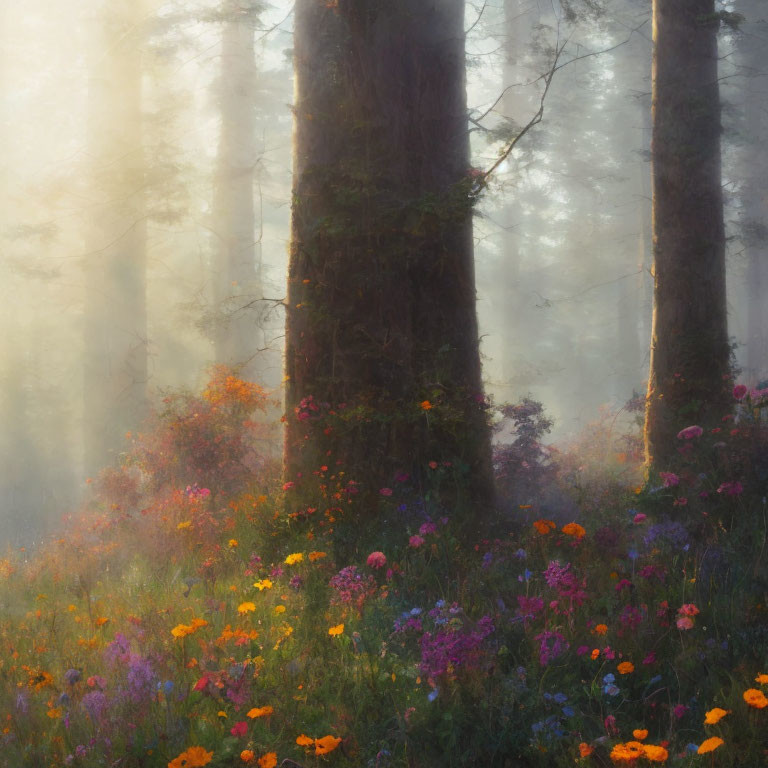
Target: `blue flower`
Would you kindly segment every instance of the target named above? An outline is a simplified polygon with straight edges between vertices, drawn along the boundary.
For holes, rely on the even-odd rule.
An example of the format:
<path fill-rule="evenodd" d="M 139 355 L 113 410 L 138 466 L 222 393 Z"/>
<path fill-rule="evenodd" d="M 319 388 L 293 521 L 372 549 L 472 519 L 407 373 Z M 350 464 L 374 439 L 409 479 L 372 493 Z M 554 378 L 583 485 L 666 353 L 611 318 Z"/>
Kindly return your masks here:
<path fill-rule="evenodd" d="M 606 695 L 615 696 L 619 694 L 620 690 L 618 687 L 613 684 L 609 684 L 603 687 L 603 691 Z"/>
<path fill-rule="evenodd" d="M 565 694 L 561 693 L 556 693 L 553 698 L 554 698 L 555 702 L 559 704 L 562 704 L 566 702 L 568 698 Z"/>
<path fill-rule="evenodd" d="M 611 683 L 615 682 L 615 675 L 612 673 L 607 673 L 603 678 L 603 682 L 606 683 Z"/>
<path fill-rule="evenodd" d="M 562 708 L 562 712 L 564 716 L 568 717 L 572 717 L 576 714 L 573 708 L 569 706 L 567 706 Z"/>
<path fill-rule="evenodd" d="M 432 702 L 438 697 L 439 693 L 439 688 L 435 688 L 428 694 L 427 698 L 429 702 Z"/>

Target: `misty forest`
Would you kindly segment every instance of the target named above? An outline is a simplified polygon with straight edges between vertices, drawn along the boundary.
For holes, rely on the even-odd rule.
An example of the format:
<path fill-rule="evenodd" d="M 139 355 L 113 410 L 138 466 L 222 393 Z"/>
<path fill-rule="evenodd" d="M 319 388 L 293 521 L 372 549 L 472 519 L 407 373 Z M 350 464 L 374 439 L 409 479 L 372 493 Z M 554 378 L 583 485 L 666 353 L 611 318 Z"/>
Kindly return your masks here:
<path fill-rule="evenodd" d="M 0 0 L 0 733 L 2 768 L 540 768 L 566 766 L 766 767 L 768 756 L 768 6 L 767 0 L 45 0 L 35 3 Z"/>

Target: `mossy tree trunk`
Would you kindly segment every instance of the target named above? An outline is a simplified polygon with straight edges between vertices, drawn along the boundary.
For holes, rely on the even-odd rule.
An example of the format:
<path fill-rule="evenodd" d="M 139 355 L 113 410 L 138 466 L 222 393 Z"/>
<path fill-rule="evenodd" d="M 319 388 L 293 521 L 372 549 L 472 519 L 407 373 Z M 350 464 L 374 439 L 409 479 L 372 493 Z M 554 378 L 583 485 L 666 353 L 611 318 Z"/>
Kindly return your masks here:
<path fill-rule="evenodd" d="M 466 495 L 466 517 L 486 515 L 492 498 L 489 440 L 480 374 L 471 217 L 475 187 L 470 167 L 466 108 L 463 0 L 337 0 L 298 0 L 296 8 L 295 53 L 296 80 L 294 190 L 287 319 L 286 478 L 300 483 L 323 464 L 357 482 L 360 514 L 376 515 L 380 489 L 409 474 L 411 487 L 424 491 L 429 485 L 431 461 L 466 474 L 441 501 L 453 507 Z"/>
<path fill-rule="evenodd" d="M 727 327 L 725 283 L 725 246 L 721 184 L 720 123 L 717 34 L 719 23 L 713 0 L 654 0 L 653 123 L 652 150 L 653 177 L 654 307 L 645 433 L 646 455 L 651 466 L 662 469 L 676 458 L 678 431 L 695 423 L 705 427 L 718 422 L 727 411 L 727 381 L 730 355 Z"/>

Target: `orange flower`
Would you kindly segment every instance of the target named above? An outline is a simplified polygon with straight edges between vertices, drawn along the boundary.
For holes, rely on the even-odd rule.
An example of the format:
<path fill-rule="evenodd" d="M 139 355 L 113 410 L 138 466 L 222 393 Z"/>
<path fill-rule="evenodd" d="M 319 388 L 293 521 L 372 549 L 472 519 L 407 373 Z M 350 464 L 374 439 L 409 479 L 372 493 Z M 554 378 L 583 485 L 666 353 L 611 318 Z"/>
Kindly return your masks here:
<path fill-rule="evenodd" d="M 667 749 L 661 746 L 651 745 L 644 745 L 644 755 L 650 762 L 666 762 L 669 756 Z"/>
<path fill-rule="evenodd" d="M 609 756 L 613 762 L 619 764 L 627 764 L 631 763 L 644 755 L 645 750 L 644 745 L 636 741 L 631 741 L 624 744 L 620 743 L 614 746 Z"/>
<path fill-rule="evenodd" d="M 277 754 L 274 752 L 269 752 L 264 755 L 258 760 L 258 764 L 260 768 L 274 768 L 277 764 Z"/>
<path fill-rule="evenodd" d="M 307 747 L 314 745 L 314 739 L 305 735 L 306 734 L 300 734 L 296 739 L 297 745 Z"/>
<path fill-rule="evenodd" d="M 590 756 L 594 750 L 590 745 L 582 741 L 579 745 L 579 749 L 580 757 L 584 758 Z"/>
<path fill-rule="evenodd" d="M 697 753 L 700 754 L 711 752 L 720 747 L 724 742 L 722 738 L 716 737 L 712 737 L 705 740 L 698 748 Z"/>
<path fill-rule="evenodd" d="M 240 758 L 243 762 L 248 763 L 252 762 L 255 756 L 254 751 L 245 749 L 240 754 Z"/>
<path fill-rule="evenodd" d="M 533 522 L 533 526 L 540 534 L 545 535 L 556 528 L 555 522 L 548 520 L 541 519 Z"/>
<path fill-rule="evenodd" d="M 580 539 L 584 537 L 587 531 L 580 525 L 574 522 L 572 522 L 567 524 L 561 529 L 566 535 L 576 537 L 574 538 Z"/>
<path fill-rule="evenodd" d="M 425 411 L 432 410 L 433 406 L 429 400 L 425 400 L 420 403 L 420 408 Z"/>
<path fill-rule="evenodd" d="M 315 755 L 327 754 L 335 750 L 341 743 L 342 739 L 330 735 L 315 740 Z"/>
<path fill-rule="evenodd" d="M 308 557 L 311 562 L 314 562 L 327 556 L 325 552 L 319 551 L 314 551 L 309 553 Z"/>
<path fill-rule="evenodd" d="M 759 674 L 754 680 L 760 684 L 768 684 L 768 674 Z"/>
<path fill-rule="evenodd" d="M 768 706 L 768 700 L 762 692 L 756 689 L 749 689 L 743 693 L 743 697 L 747 704 L 751 707 L 762 709 Z"/>
<path fill-rule="evenodd" d="M 331 636 L 337 636 L 341 635 L 344 631 L 344 625 L 342 622 L 341 624 L 328 628 L 328 634 Z"/>
<path fill-rule="evenodd" d="M 109 618 L 105 617 L 100 617 L 95 620 L 95 624 L 97 627 L 101 627 L 109 622 Z"/>
<path fill-rule="evenodd" d="M 604 635 L 606 634 L 608 629 L 607 625 L 603 624 L 599 624 L 594 627 L 593 633 L 600 635 Z"/>
<path fill-rule="evenodd" d="M 633 732 L 633 736 L 636 740 L 640 741 L 644 741 L 648 736 L 648 730 L 642 729 L 634 729 Z"/>
<path fill-rule="evenodd" d="M 709 725 L 712 724 L 716 724 L 724 717 L 731 712 L 717 707 L 705 713 L 705 719 L 704 723 Z"/>
<path fill-rule="evenodd" d="M 254 719 L 261 717 L 273 715 L 274 711 L 272 706 L 266 706 L 262 707 L 253 708 L 247 712 L 247 717 Z"/>
<path fill-rule="evenodd" d="M 168 764 L 168 768 L 201 768 L 211 762 L 214 753 L 206 751 L 203 747 L 194 746 L 189 748 L 178 756 Z"/>
<path fill-rule="evenodd" d="M 619 664 L 617 668 L 618 672 L 623 675 L 633 673 L 635 668 L 632 662 L 625 661 Z"/>
<path fill-rule="evenodd" d="M 591 660 L 595 660 L 599 657 L 600 653 L 600 649 L 596 648 L 592 650 L 591 655 Z"/>

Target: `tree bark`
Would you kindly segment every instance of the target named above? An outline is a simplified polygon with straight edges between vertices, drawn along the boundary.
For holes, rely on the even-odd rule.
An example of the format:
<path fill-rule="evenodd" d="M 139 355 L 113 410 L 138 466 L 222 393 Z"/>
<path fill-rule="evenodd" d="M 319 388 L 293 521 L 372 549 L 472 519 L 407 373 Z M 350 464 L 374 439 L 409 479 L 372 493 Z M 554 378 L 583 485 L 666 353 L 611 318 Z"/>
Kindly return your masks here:
<path fill-rule="evenodd" d="M 714 11 L 714 0 L 654 0 L 653 123 L 652 154 L 653 175 L 654 309 L 645 432 L 646 456 L 650 465 L 662 469 L 676 456 L 678 431 L 690 425 L 712 426 L 728 411 L 727 388 L 730 355 L 727 327 L 725 287 L 725 247 L 721 185 L 720 120 L 717 53 L 718 18 Z"/>
<path fill-rule="evenodd" d="M 240 374 L 253 379 L 257 368 L 255 358 L 260 345 L 260 325 L 258 301 L 262 295 L 260 246 L 257 242 L 254 197 L 254 184 L 257 155 L 255 111 L 256 66 L 254 45 L 255 13 L 247 3 L 225 0 L 223 10 L 222 66 L 219 93 L 221 112 L 221 127 L 214 200 L 214 289 L 217 320 L 214 335 L 216 362 L 239 368 Z"/>
<path fill-rule="evenodd" d="M 142 19 L 141 3 L 122 0 L 105 2 L 98 20 L 90 84 L 93 206 L 89 213 L 89 253 L 84 263 L 86 291 L 85 300 L 84 422 L 85 470 L 92 474 L 115 459 L 126 433 L 139 427 L 146 410 L 147 367 L 146 248 L 145 180 L 141 105 L 142 55 L 138 24 Z"/>
<path fill-rule="evenodd" d="M 465 87 L 464 0 L 340 0 L 333 2 L 298 0 L 296 8 L 295 53 L 296 74 L 294 192 L 287 317 L 286 476 L 297 483 L 323 463 L 340 467 L 365 490 L 359 509 L 375 515 L 379 488 L 392 486 L 398 473 L 410 475 L 415 487 L 427 487 L 431 462 L 449 462 L 465 471 L 466 519 L 485 515 L 492 497 L 489 441 L 480 372 L 471 225 L 473 182 L 470 171 Z M 443 502 L 454 506 L 458 497 L 448 495 Z M 418 405 L 426 400 L 435 407 L 428 411 Z"/>

